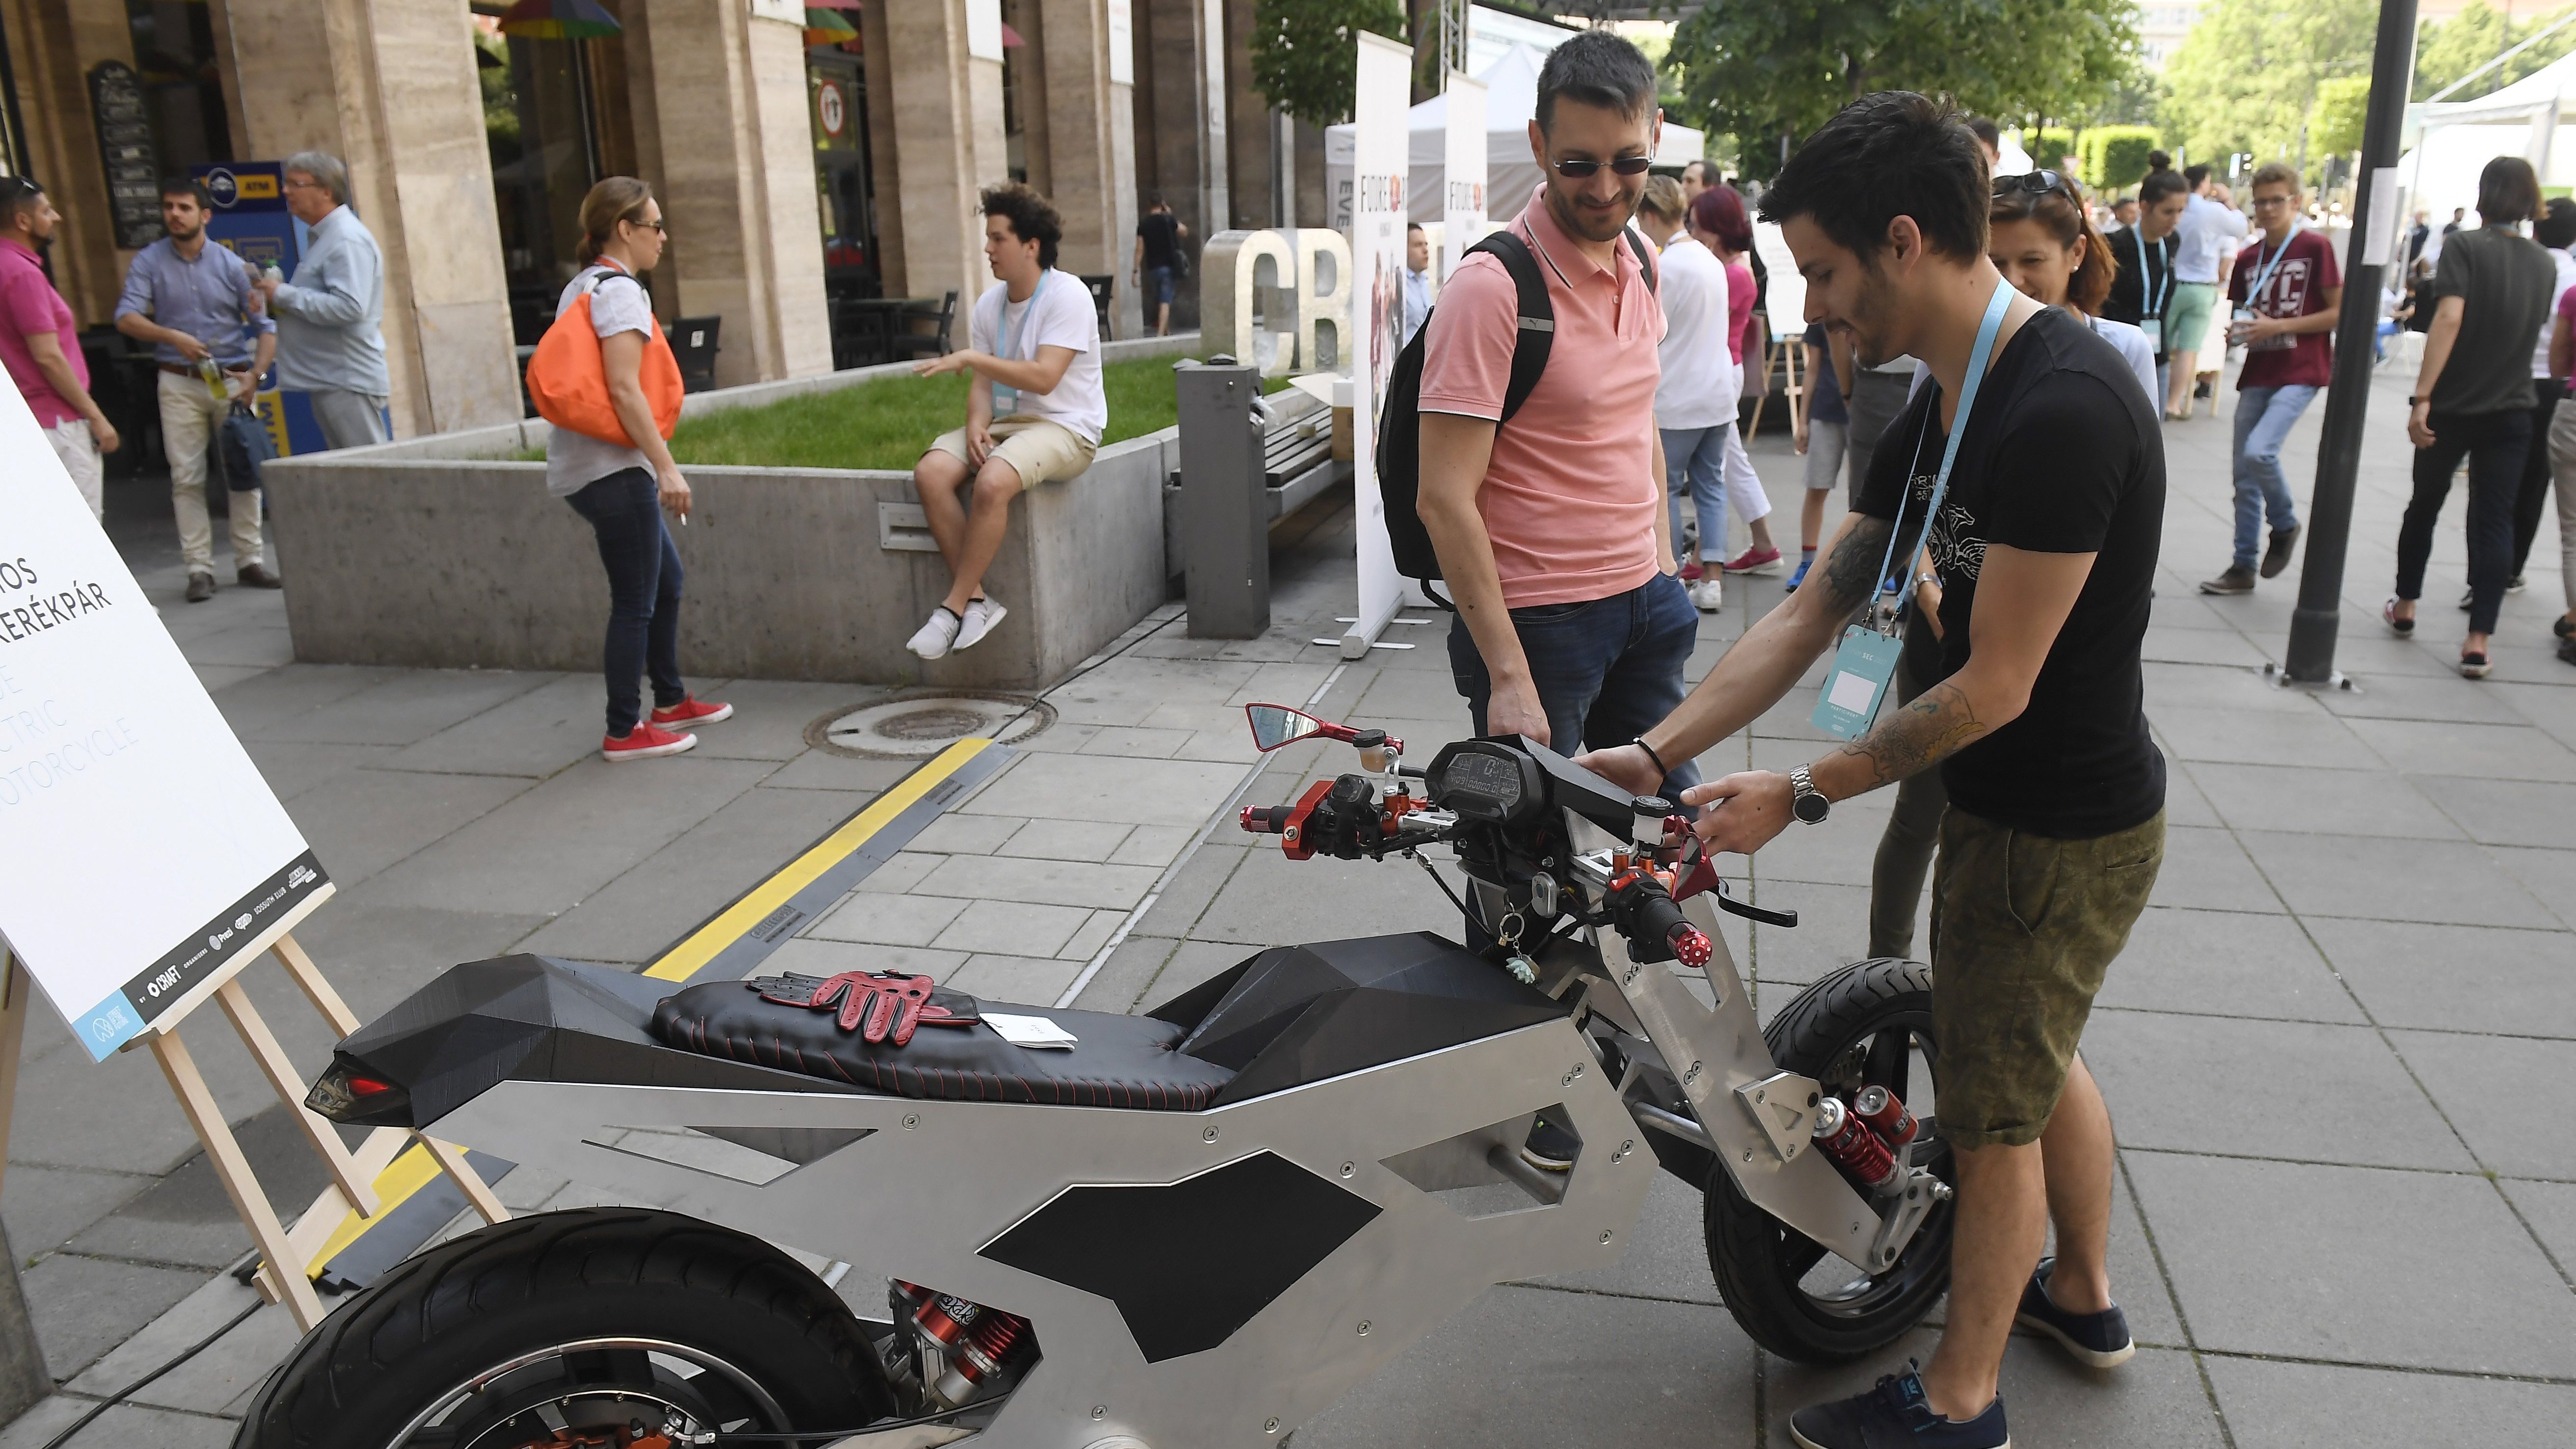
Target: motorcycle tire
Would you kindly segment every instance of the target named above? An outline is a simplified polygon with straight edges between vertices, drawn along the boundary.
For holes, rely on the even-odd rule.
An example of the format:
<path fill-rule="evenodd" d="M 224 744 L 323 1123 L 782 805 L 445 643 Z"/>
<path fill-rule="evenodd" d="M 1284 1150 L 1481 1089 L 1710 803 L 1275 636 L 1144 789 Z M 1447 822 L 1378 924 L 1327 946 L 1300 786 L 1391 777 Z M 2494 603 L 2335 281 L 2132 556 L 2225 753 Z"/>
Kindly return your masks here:
<path fill-rule="evenodd" d="M 260 1387 L 234 1440 L 235 1449 L 397 1449 L 412 1444 L 498 1449 L 560 1444 L 559 1429 L 613 1431 L 640 1420 L 655 1434 L 673 1408 L 701 1427 L 758 1432 L 850 1429 L 896 1412 L 883 1368 L 851 1310 L 805 1267 L 768 1243 L 697 1219 L 654 1210 L 592 1208 L 527 1216 L 481 1229 L 416 1255 L 338 1307 Z"/>
<path fill-rule="evenodd" d="M 1832 1364 L 1862 1357 L 1895 1340 L 1919 1322 L 1947 1291 L 1954 1203 L 1937 1203 L 1895 1264 L 1884 1273 L 1853 1278 L 1857 1270 L 1747 1200 L 1721 1163 L 1713 1165 L 1705 1193 L 1705 1227 L 1711 1269 L 1723 1301 L 1745 1332 L 1762 1348 L 1797 1363 Z M 1920 1055 L 1927 1068 L 1937 1060 L 1931 1033 L 1931 969 L 1922 963 L 1883 957 L 1852 964 L 1811 985 L 1764 1029 L 1772 1055 L 1780 1068 L 1817 1078 L 1830 1091 L 1855 1092 L 1863 1084 L 1884 1085 L 1915 1106 L 1927 1148 L 1915 1157 L 1944 1181 L 1955 1182 L 1950 1153 L 1938 1139 L 1937 1120 L 1927 1112 L 1929 1080 L 1913 1080 L 1913 1058 Z"/>

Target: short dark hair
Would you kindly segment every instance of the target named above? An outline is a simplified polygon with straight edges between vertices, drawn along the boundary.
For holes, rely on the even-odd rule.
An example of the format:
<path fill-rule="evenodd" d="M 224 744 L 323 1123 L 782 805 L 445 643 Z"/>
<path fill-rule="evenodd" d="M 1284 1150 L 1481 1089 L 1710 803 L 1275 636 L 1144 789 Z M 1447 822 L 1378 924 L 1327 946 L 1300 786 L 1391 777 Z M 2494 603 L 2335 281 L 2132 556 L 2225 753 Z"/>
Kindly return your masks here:
<path fill-rule="evenodd" d="M 1831 239 L 1867 263 L 1885 246 L 1888 226 L 1896 216 L 1911 216 L 1930 249 L 1962 260 L 1985 256 L 1992 191 L 1985 157 L 1953 106 L 1911 91 L 1881 91 L 1851 102 L 1809 137 L 1785 165 L 1761 199 L 1761 216 L 1775 224 L 1806 215 Z"/>
<path fill-rule="evenodd" d="M 1423 224 L 1417 221 L 1412 221 L 1408 220 L 1406 227 L 1407 234 L 1424 230 Z"/>
<path fill-rule="evenodd" d="M 1699 171 L 1702 186 L 1717 185 L 1719 178 L 1718 170 L 1711 161 L 1701 157 L 1684 164 L 1682 170 L 1684 179 L 1687 179 L 1695 168 Z"/>
<path fill-rule="evenodd" d="M 2196 190 L 2210 179 L 2211 169 L 2207 164 L 2194 164 L 2185 168 L 2182 174 L 2190 189 Z"/>
<path fill-rule="evenodd" d="M 1011 182 L 989 187 L 980 194 L 980 210 L 985 216 L 1005 218 L 1018 240 L 1039 242 L 1039 260 L 1042 268 L 1053 268 L 1062 236 L 1062 224 L 1058 211 L 1039 193 L 1022 183 Z"/>
<path fill-rule="evenodd" d="M 2189 187 L 2181 175 L 2170 170 L 2160 169 L 2148 174 L 2140 184 L 2138 198 L 2142 206 L 2151 206 L 2174 194 L 2187 191 Z"/>
<path fill-rule="evenodd" d="M 14 223 L 18 215 L 44 193 L 44 188 L 31 177 L 20 175 L 0 175 L 0 229 L 4 229 Z"/>
<path fill-rule="evenodd" d="M 2487 162 L 2480 175 L 2477 209 L 2483 221 L 2490 226 L 2516 223 L 2529 219 L 2538 211 L 2541 200 L 2538 181 L 2530 163 L 2520 156 L 2498 156 Z"/>
<path fill-rule="evenodd" d="M 2160 149 L 2151 149 L 2146 158 L 2147 173 L 2149 174 L 2171 170 L 2171 155 Z"/>
<path fill-rule="evenodd" d="M 1584 104 L 1615 110 L 1624 118 L 1633 119 L 1652 107 L 1657 90 L 1655 70 L 1635 45 L 1610 30 L 1585 30 L 1549 52 L 1537 80 L 1536 119 L 1543 133 L 1551 130 L 1554 104 L 1559 95 Z"/>
<path fill-rule="evenodd" d="M 2566 197 L 2554 197 L 2546 202 L 2543 215 L 2537 220 L 2534 230 L 2535 240 L 2545 247 L 2560 249 L 2576 244 L 2576 201 Z"/>
<path fill-rule="evenodd" d="M 2288 162 L 2274 161 L 2263 165 L 2254 172 L 2248 184 L 2249 194 L 2252 189 L 2268 184 L 2286 184 L 2295 195 L 2302 190 L 2302 179 L 2297 168 Z"/>
<path fill-rule="evenodd" d="M 1965 117 L 1965 123 L 1978 140 L 1986 145 L 2000 150 L 2001 135 L 1998 125 L 1992 120 L 1982 116 Z"/>
<path fill-rule="evenodd" d="M 165 173 L 159 180 L 157 195 L 163 198 L 181 195 L 192 196 L 201 210 L 212 211 L 211 195 L 202 181 L 187 173 Z"/>

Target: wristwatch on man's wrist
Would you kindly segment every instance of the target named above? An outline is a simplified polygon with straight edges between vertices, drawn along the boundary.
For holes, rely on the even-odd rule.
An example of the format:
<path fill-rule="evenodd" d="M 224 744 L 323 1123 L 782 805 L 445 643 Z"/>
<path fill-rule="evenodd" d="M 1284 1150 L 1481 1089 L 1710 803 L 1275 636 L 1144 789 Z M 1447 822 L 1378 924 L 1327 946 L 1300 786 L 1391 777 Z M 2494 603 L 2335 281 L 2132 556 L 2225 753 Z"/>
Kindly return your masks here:
<path fill-rule="evenodd" d="M 1809 767 L 1803 765 L 1793 769 L 1789 776 L 1793 789 L 1792 813 L 1799 821 L 1809 824 L 1821 823 L 1828 817 L 1831 802 L 1817 790 L 1812 781 Z"/>

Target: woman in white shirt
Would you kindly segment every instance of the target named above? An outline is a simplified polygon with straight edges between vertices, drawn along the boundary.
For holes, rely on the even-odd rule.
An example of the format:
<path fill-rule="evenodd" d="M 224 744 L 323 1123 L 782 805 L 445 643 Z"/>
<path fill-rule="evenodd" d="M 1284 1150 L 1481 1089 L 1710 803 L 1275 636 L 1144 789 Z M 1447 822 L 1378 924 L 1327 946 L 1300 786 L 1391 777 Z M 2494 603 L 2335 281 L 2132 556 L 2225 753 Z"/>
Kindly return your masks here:
<path fill-rule="evenodd" d="M 1989 258 L 2011 284 L 2044 305 L 2062 306 L 2082 319 L 2119 351 L 2139 380 L 2142 393 L 2151 403 L 2158 399 L 2154 347 L 2138 327 L 2098 316 L 2117 269 L 2117 261 L 2094 225 L 2071 180 L 2052 170 L 2039 170 L 2023 176 L 1997 177 L 1990 219 Z"/>
<path fill-rule="evenodd" d="M 1705 561 L 1701 577 L 1688 588 L 1693 604 L 1706 612 L 1720 608 L 1726 501 L 1722 476 L 1727 438 L 1732 434 L 1740 397 L 1740 372 L 1732 363 L 1726 335 L 1730 323 L 1728 281 L 1722 265 L 1706 246 L 1683 230 L 1684 205 L 1679 184 L 1660 176 L 1648 183 L 1636 216 L 1637 225 L 1659 249 L 1656 294 L 1666 324 L 1658 350 L 1660 373 L 1653 409 L 1666 460 L 1666 485 L 1676 548 L 1684 538 L 1683 517 L 1687 499 L 1699 523 Z"/>

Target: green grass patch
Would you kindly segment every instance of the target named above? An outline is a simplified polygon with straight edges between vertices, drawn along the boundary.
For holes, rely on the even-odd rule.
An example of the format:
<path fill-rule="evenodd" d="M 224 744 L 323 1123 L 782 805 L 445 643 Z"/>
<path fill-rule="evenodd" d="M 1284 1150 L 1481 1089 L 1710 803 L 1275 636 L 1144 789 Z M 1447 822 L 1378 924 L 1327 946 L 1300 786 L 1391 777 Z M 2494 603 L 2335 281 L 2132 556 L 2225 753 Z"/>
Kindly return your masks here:
<path fill-rule="evenodd" d="M 794 397 L 758 407 L 725 409 L 683 421 L 671 441 L 671 452 L 681 465 L 909 470 L 935 437 L 964 424 L 970 380 L 962 375 L 884 378 L 833 391 Z M 1109 362 L 1102 368 L 1109 415 L 1101 446 L 1159 431 L 1178 421 L 1172 369 L 1178 358 L 1167 356 Z M 1265 393 L 1285 387 L 1286 379 L 1268 379 Z M 521 456 L 542 459 L 541 450 Z"/>

